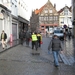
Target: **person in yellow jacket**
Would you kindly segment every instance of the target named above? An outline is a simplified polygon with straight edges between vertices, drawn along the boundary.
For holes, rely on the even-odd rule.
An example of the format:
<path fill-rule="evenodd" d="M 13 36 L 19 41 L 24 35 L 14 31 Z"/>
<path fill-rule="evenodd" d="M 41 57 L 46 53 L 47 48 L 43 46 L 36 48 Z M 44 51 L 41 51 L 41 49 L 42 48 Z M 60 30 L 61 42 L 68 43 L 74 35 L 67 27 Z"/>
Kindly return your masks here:
<path fill-rule="evenodd" d="M 39 47 L 41 47 L 42 38 L 42 34 L 41 36 L 40 31 L 37 35 L 38 41 L 37 40 L 38 46 Z"/>
<path fill-rule="evenodd" d="M 32 48 L 33 50 L 35 45 L 35 47 L 36 51 L 38 47 L 37 46 L 37 42 L 38 38 L 37 40 L 37 35 L 33 32 L 31 36 L 32 40 Z"/>

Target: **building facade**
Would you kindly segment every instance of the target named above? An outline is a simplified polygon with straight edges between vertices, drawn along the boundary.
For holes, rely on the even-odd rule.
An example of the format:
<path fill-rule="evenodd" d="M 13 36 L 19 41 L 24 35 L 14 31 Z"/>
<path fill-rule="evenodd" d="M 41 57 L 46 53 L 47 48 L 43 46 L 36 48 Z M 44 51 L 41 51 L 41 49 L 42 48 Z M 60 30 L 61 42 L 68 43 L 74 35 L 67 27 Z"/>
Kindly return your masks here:
<path fill-rule="evenodd" d="M 11 12 L 12 22 L 12 30 L 10 36 L 12 36 L 13 40 L 14 40 L 18 39 L 18 0 L 11 0 L 10 4 L 11 4 L 10 8 Z"/>
<path fill-rule="evenodd" d="M 25 6 L 26 7 L 24 3 L 26 3 L 22 0 L 0 0 L 0 35 L 3 29 L 7 34 L 8 38 L 7 37 L 7 41 L 10 41 L 11 38 L 11 40 L 15 40 L 19 39 L 19 31 L 21 30 L 25 30 L 23 29 L 28 30 L 28 26 L 29 22 L 26 18 L 25 16 L 26 14 Z"/>
<path fill-rule="evenodd" d="M 8 38 L 6 39 L 9 40 L 10 39 L 11 29 L 12 29 L 11 26 L 12 21 L 11 20 L 11 10 L 10 9 L 6 7 L 7 0 L 6 1 L 4 0 L 0 0 L 0 35 L 3 29 L 7 34 Z M 8 4 L 7 6 L 9 6 Z M 9 29 L 10 29 L 10 30 L 9 31 Z"/>
<path fill-rule="evenodd" d="M 30 20 L 30 25 L 31 25 L 31 28 L 33 26 L 33 27 L 36 27 L 36 30 L 37 30 L 37 27 L 41 32 L 45 33 L 47 31 L 49 32 L 49 30 L 51 28 L 59 26 L 59 15 L 56 9 L 56 5 L 54 4 L 54 6 L 52 5 L 52 3 L 50 2 L 50 0 L 47 1 L 47 3 L 39 9 L 34 10 L 34 12 L 31 12 L 33 13 L 32 16 Z M 36 25 L 37 23 L 38 25 Z M 37 17 L 36 17 L 37 14 Z M 33 14 L 34 14 L 34 15 Z M 35 18 L 34 17 L 35 17 Z M 35 19 L 36 18 L 36 19 Z M 35 23 L 34 23 L 35 22 Z"/>
<path fill-rule="evenodd" d="M 59 15 L 59 23 L 60 27 L 64 27 L 64 25 L 65 25 L 70 28 L 73 28 L 72 21 L 72 9 L 71 11 L 72 7 L 64 6 L 66 7 L 64 7 L 58 11 Z"/>
<path fill-rule="evenodd" d="M 19 33 L 22 29 L 23 30 L 27 31 L 28 29 L 29 21 L 27 19 L 26 14 L 27 16 L 27 11 L 25 2 L 22 0 L 18 0 L 18 17 L 19 23 L 18 21 L 19 27 Z"/>

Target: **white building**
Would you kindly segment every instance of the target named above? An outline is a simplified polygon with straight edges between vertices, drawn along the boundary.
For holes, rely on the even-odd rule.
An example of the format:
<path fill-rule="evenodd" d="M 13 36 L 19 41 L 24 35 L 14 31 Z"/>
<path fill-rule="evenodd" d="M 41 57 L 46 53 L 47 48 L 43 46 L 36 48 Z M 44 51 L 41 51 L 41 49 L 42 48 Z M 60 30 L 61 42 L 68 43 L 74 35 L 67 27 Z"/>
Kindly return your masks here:
<path fill-rule="evenodd" d="M 3 29 L 7 33 L 7 36 L 8 36 L 8 41 L 10 39 L 10 34 L 11 34 L 11 10 L 10 9 L 6 7 L 6 5 L 3 4 L 7 3 L 7 0 L 0 0 L 0 35 Z M 8 5 L 7 5 L 8 6 Z"/>
<path fill-rule="evenodd" d="M 19 31 L 22 30 L 22 29 L 27 31 L 28 30 L 28 26 L 29 22 L 27 19 L 26 15 L 28 15 L 27 12 L 26 5 L 24 0 L 18 0 L 18 13 L 19 25 Z"/>
<path fill-rule="evenodd" d="M 12 40 L 16 40 L 19 39 L 19 31 L 23 29 L 24 30 L 25 29 L 29 29 L 27 28 L 28 26 L 28 22 L 29 24 L 28 19 L 27 21 L 25 15 L 28 15 L 24 13 L 26 13 L 26 9 L 25 2 L 22 0 L 0 0 L 0 35 L 3 29 L 7 34 L 8 38 L 8 42 L 9 41 L 11 36 L 12 36 Z"/>
<path fill-rule="evenodd" d="M 18 38 L 18 1 L 16 0 L 11 0 L 11 4 L 10 2 L 11 6 L 10 7 L 11 11 L 12 23 L 12 31 L 10 35 L 12 36 L 13 40 L 19 39 Z"/>
<path fill-rule="evenodd" d="M 62 26 L 67 25 L 67 27 L 72 27 L 70 28 L 74 27 L 72 25 L 72 14 L 71 7 L 66 6 L 64 7 L 58 11 L 59 15 L 59 26 L 64 27 Z"/>

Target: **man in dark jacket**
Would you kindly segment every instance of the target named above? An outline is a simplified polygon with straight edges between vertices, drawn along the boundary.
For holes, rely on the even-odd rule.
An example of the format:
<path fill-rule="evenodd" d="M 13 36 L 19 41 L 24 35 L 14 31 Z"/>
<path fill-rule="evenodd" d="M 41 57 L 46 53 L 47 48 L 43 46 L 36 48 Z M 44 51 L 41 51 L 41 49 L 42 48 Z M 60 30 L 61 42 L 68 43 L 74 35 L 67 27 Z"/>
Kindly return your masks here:
<path fill-rule="evenodd" d="M 22 30 L 19 34 L 20 41 L 21 45 L 23 45 L 24 37 L 24 31 Z"/>
<path fill-rule="evenodd" d="M 4 31 L 4 29 L 1 34 L 1 35 L 2 47 L 4 50 L 5 46 L 7 47 L 6 41 L 7 37 L 7 35 Z"/>
<path fill-rule="evenodd" d="M 42 42 L 42 37 L 40 33 L 40 31 L 37 35 L 37 39 L 39 39 L 37 41 L 38 47 L 41 47 L 41 43 L 39 42 Z"/>
<path fill-rule="evenodd" d="M 27 31 L 26 34 L 26 46 L 29 47 L 29 43 L 30 41 L 31 35 L 29 31 Z"/>
<path fill-rule="evenodd" d="M 50 43 L 48 47 L 48 51 L 49 50 L 52 48 L 53 55 L 54 59 L 54 63 L 55 67 L 58 67 L 59 65 L 58 59 L 59 51 L 61 50 L 62 52 L 63 48 L 62 44 L 57 35 L 54 35 L 53 38 Z"/>

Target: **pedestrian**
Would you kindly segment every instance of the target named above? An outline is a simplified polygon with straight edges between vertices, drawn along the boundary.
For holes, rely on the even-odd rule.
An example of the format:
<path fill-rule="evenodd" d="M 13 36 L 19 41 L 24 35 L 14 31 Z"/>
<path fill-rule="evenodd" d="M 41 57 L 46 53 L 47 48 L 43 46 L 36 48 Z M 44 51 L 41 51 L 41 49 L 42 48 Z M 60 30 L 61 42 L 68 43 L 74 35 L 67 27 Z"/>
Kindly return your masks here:
<path fill-rule="evenodd" d="M 33 32 L 31 36 L 32 42 L 32 48 L 33 50 L 35 46 L 36 51 L 38 47 L 37 44 L 37 39 L 38 41 L 36 33 Z"/>
<path fill-rule="evenodd" d="M 42 38 L 42 34 L 41 36 L 40 32 L 38 32 L 37 37 L 38 40 L 37 41 L 38 47 L 41 47 Z"/>
<path fill-rule="evenodd" d="M 46 37 L 48 37 L 48 32 L 46 30 Z"/>
<path fill-rule="evenodd" d="M 59 66 L 58 55 L 59 55 L 59 51 L 61 51 L 62 53 L 63 47 L 62 42 L 60 40 L 57 35 L 54 35 L 50 43 L 49 44 L 48 49 L 49 51 L 52 47 L 52 51 L 54 59 L 54 66 L 57 67 Z"/>
<path fill-rule="evenodd" d="M 67 36 L 65 31 L 64 34 L 64 39 L 66 42 L 66 36 Z"/>
<path fill-rule="evenodd" d="M 29 43 L 30 41 L 31 35 L 29 31 L 27 31 L 26 34 L 26 46 L 29 47 Z"/>
<path fill-rule="evenodd" d="M 2 48 L 5 49 L 3 48 L 7 47 L 6 40 L 7 39 L 7 35 L 4 31 L 3 29 L 1 35 L 1 36 Z"/>
<path fill-rule="evenodd" d="M 24 43 L 26 40 L 26 31 L 24 29 Z"/>
<path fill-rule="evenodd" d="M 22 45 L 23 45 L 24 39 L 24 31 L 23 30 L 19 33 L 20 43 Z"/>
<path fill-rule="evenodd" d="M 68 37 L 70 40 L 71 36 L 71 31 L 69 29 L 68 33 Z"/>

